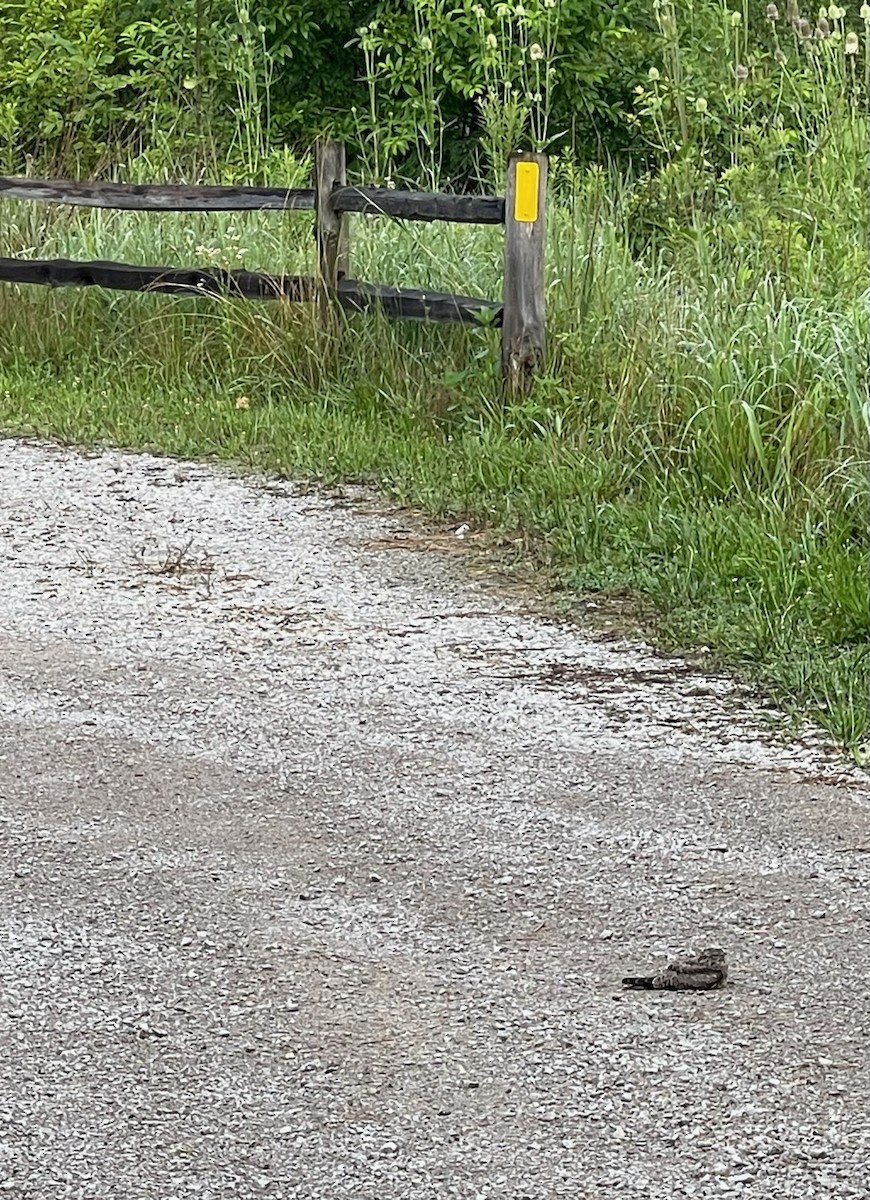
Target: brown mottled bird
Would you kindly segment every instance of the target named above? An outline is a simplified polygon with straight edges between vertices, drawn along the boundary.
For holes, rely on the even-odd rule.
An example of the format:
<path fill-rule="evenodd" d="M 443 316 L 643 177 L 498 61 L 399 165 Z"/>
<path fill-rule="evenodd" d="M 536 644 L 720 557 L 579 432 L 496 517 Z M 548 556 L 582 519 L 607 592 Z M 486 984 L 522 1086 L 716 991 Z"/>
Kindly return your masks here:
<path fill-rule="evenodd" d="M 700 952 L 697 956 L 680 959 L 668 965 L 663 973 L 649 976 L 632 976 L 623 978 L 622 982 L 625 987 L 637 990 L 710 990 L 723 986 L 727 978 L 727 969 L 725 951 L 719 948 L 708 948 Z"/>

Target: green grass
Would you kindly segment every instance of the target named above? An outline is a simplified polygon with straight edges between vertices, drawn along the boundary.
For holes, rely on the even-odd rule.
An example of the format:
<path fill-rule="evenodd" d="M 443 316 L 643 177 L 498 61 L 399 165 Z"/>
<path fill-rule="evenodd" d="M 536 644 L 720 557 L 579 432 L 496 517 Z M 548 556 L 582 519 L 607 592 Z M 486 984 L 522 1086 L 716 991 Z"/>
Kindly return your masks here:
<path fill-rule="evenodd" d="M 632 198 L 594 171 L 551 211 L 549 253 L 550 364 L 529 401 L 505 407 L 499 395 L 495 331 L 391 325 L 373 315 L 349 320 L 337 348 L 322 341 L 308 308 L 4 287 L 0 295 L 0 426 L 9 431 L 222 459 L 293 475 L 366 480 L 438 516 L 470 517 L 520 539 L 527 555 L 573 592 L 636 596 L 661 645 L 710 647 L 716 658 L 765 686 L 788 714 L 816 719 L 837 743 L 856 751 L 867 737 L 868 638 L 868 513 L 866 387 L 867 285 L 860 217 L 840 224 L 836 237 L 807 235 L 805 213 L 769 236 L 789 246 L 788 262 L 771 267 L 767 235 L 737 247 L 727 222 L 638 251 L 626 217 Z M 3 252 L 178 265 L 205 263 L 310 269 L 310 217 L 266 215 L 215 217 L 57 212 L 0 204 Z M 500 291 L 501 231 L 463 227 L 399 227 L 363 218 L 353 222 L 354 272 L 361 278 L 408 286 L 430 285 L 497 298 Z"/>

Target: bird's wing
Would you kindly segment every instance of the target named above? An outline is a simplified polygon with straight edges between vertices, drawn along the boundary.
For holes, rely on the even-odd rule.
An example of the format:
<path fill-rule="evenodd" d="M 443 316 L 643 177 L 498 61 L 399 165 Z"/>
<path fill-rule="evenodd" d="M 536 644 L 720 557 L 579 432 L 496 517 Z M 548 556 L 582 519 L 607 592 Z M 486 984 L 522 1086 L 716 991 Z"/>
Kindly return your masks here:
<path fill-rule="evenodd" d="M 719 986 L 724 982 L 725 972 L 723 968 L 709 964 L 685 962 L 675 969 L 669 969 L 668 974 L 672 981 L 671 986 L 678 988 L 695 989 L 701 990 L 714 988 Z"/>

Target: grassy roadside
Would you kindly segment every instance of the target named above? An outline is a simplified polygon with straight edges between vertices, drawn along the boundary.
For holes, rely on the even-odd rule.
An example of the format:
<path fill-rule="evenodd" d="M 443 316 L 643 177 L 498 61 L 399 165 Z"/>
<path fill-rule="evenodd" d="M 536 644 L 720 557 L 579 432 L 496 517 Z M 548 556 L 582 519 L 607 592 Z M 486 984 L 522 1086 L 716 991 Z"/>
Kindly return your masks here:
<path fill-rule="evenodd" d="M 708 646 L 719 660 L 762 682 L 789 713 L 814 717 L 840 743 L 854 749 L 866 738 L 866 550 L 843 515 L 807 511 L 803 521 L 781 510 L 773 497 L 744 495 L 724 502 L 703 500 L 679 474 L 634 478 L 625 466 L 579 448 L 550 427 L 519 437 L 516 426 L 524 413 L 492 413 L 478 423 L 454 416 L 452 431 L 415 402 L 385 401 L 368 381 L 353 388 L 336 384 L 325 390 L 258 391 L 250 378 L 209 378 L 196 371 L 169 382 L 130 360 L 110 365 L 106 343 L 99 362 L 92 359 L 92 347 L 68 351 L 63 365 L 6 364 L 0 371 L 0 424 L 5 430 L 33 432 L 74 442 L 147 448 L 182 456 L 212 456 L 286 474 L 371 480 L 400 500 L 440 515 L 469 516 L 510 534 L 526 533 L 529 555 L 558 573 L 569 587 L 594 592 L 640 595 L 655 612 L 655 636 L 668 647 Z"/>

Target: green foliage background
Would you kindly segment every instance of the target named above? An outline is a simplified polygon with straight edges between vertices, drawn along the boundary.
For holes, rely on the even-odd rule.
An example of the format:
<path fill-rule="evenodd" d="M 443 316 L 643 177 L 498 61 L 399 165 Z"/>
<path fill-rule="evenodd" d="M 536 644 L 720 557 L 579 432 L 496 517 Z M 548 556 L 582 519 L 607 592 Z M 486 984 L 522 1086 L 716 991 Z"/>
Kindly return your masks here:
<path fill-rule="evenodd" d="M 28 160 L 53 168 L 72 163 L 93 170 L 123 147 L 135 152 L 168 135 L 191 156 L 208 151 L 221 158 L 233 144 L 240 106 L 239 92 L 255 87 L 268 98 L 268 129 L 271 142 L 304 146 L 325 129 L 356 137 L 363 148 L 373 131 L 365 59 L 358 30 L 377 25 L 382 49 L 378 122 L 400 128 L 407 144 L 410 119 L 416 120 L 415 89 L 420 67 L 420 46 L 415 31 L 415 6 L 405 0 L 114 0 L 1 0 L 0 5 L 0 59 L 5 83 L 0 108 L 0 145 L 6 170 L 18 169 Z M 604 143 L 614 149 L 631 143 L 631 133 L 624 119 L 634 81 L 648 51 L 653 25 L 645 6 L 633 0 L 618 5 L 597 0 L 559 0 L 558 87 L 553 90 L 553 128 L 588 154 Z M 481 70 L 471 0 L 458 0 L 438 48 L 440 113 L 448 128 L 447 164 L 460 168 L 471 162 L 479 120 L 474 94 Z"/>

